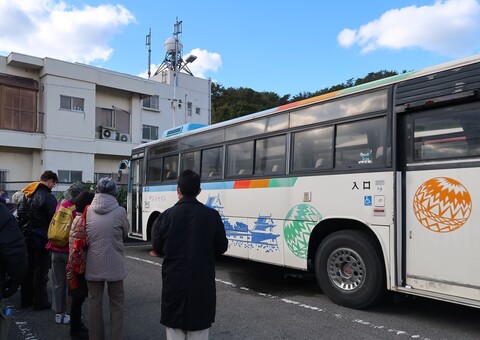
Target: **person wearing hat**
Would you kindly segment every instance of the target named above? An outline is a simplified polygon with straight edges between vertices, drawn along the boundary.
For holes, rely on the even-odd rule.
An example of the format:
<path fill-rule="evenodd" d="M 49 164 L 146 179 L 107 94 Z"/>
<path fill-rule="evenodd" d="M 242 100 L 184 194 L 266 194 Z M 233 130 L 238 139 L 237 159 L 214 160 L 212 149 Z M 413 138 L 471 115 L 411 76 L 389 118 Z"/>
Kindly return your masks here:
<path fill-rule="evenodd" d="M 68 241 L 64 247 L 55 246 L 50 240 L 45 247 L 51 251 L 52 283 L 52 308 L 55 312 L 55 322 L 58 324 L 70 324 L 70 316 L 68 311 L 70 310 L 70 300 L 68 297 L 67 290 L 68 284 L 67 279 L 66 266 L 68 261 L 69 249 L 69 245 Z M 63 193 L 64 199 L 57 207 L 57 212 L 60 207 L 69 208 L 72 212 L 72 222 L 76 215 L 75 202 L 76 197 L 83 191 L 83 186 L 79 183 L 74 183 Z"/>
<path fill-rule="evenodd" d="M 123 339 L 124 301 L 124 288 L 123 281 L 126 276 L 123 239 L 127 236 L 129 225 L 125 209 L 117 203 L 118 189 L 112 178 L 103 178 L 98 181 L 95 195 L 91 204 L 84 212 L 86 216 L 86 227 L 87 245 L 85 275 L 89 292 L 88 303 L 89 339 L 94 340 L 105 339 L 102 302 L 105 284 L 109 285 L 108 289 L 110 313 L 110 339 Z"/>

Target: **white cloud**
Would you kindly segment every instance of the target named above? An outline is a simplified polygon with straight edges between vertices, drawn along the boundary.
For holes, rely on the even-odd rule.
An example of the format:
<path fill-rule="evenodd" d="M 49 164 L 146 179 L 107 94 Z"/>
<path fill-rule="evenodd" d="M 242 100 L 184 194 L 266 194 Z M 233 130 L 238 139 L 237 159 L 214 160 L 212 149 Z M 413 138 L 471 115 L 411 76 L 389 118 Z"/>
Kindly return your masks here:
<path fill-rule="evenodd" d="M 184 54 L 182 58 L 185 59 L 190 55 L 194 55 L 198 58 L 193 62 L 188 64 L 187 66 L 195 77 L 206 78 L 206 73 L 213 72 L 217 72 L 222 65 L 221 57 L 218 53 L 210 52 L 196 48 L 185 54 Z M 160 65 L 151 64 L 150 68 L 152 77 Z M 149 77 L 146 70 L 137 76 L 145 78 Z"/>
<path fill-rule="evenodd" d="M 153 76 L 157 70 L 160 65 L 155 64 L 151 64 L 150 66 L 150 70 L 151 76 Z M 145 71 L 139 74 L 137 74 L 138 77 L 147 78 L 148 78 L 148 70 L 146 69 Z"/>
<path fill-rule="evenodd" d="M 199 49 L 200 48 L 195 48 L 185 55 L 194 55 L 198 58 L 192 63 L 187 65 L 188 67 L 196 77 L 206 78 L 205 74 L 209 72 L 217 72 L 222 65 L 221 56 L 217 53 Z"/>
<path fill-rule="evenodd" d="M 362 53 L 367 53 L 382 48 L 395 50 L 415 47 L 453 57 L 459 57 L 480 51 L 480 4 L 475 0 L 438 0 L 433 5 L 420 7 L 412 6 L 387 11 L 378 19 L 364 25 L 357 29 L 343 29 L 336 38 L 341 46 L 348 48 L 356 44 L 360 47 Z"/>
<path fill-rule="evenodd" d="M 101 5 L 96 7 L 86 6 L 80 9 L 69 5 L 62 1 L 52 0 L 22 0 L 18 1 L 0 0 L 0 51 L 7 52 L 18 52 L 43 57 L 47 56 L 73 62 L 90 63 L 94 61 L 107 61 L 113 51 L 109 44 L 115 34 L 123 27 L 135 21 L 134 17 L 123 5 Z"/>

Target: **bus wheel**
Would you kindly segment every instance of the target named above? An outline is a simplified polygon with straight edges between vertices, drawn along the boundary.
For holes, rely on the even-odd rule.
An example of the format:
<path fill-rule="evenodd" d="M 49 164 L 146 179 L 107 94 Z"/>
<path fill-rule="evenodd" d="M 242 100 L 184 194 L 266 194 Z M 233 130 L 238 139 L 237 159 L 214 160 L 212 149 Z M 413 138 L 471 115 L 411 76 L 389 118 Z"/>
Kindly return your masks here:
<path fill-rule="evenodd" d="M 385 276 L 385 271 L 380 251 L 372 238 L 362 232 L 354 230 L 335 232 L 322 241 L 318 248 L 315 259 L 315 269 L 317 280 L 323 292 L 335 303 L 346 307 L 360 309 L 371 306 L 379 302 L 384 296 L 386 291 Z"/>

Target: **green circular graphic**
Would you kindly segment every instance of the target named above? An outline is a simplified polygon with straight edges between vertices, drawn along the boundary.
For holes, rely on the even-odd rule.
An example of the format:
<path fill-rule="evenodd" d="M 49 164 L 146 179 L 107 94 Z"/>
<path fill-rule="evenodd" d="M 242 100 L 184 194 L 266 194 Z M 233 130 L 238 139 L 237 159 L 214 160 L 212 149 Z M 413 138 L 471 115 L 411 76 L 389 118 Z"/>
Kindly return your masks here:
<path fill-rule="evenodd" d="M 312 206 L 307 204 L 300 204 L 291 208 L 286 217 L 283 231 L 286 244 L 293 254 L 300 258 L 307 258 L 308 246 L 308 242 L 311 231 L 322 218 L 321 214 Z"/>

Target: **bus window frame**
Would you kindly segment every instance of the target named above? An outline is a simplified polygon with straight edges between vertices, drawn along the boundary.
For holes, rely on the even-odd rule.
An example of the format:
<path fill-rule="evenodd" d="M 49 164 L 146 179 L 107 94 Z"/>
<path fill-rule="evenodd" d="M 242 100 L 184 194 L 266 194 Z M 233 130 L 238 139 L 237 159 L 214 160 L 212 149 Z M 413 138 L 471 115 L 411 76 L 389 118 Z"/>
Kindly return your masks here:
<path fill-rule="evenodd" d="M 223 179 L 224 170 L 225 166 L 225 148 L 224 144 L 220 145 L 215 145 L 207 147 L 198 150 L 201 152 L 200 169 L 200 173 L 199 173 L 201 181 L 212 181 L 219 180 Z M 213 150 L 215 149 L 219 149 L 220 151 L 219 153 L 221 158 L 220 163 L 221 161 L 221 167 L 220 171 L 208 171 L 208 176 L 203 176 L 204 170 L 204 152 L 207 151 Z M 214 169 L 217 170 L 219 169 Z"/>
<path fill-rule="evenodd" d="M 407 151 L 406 155 L 407 167 L 414 169 L 417 167 L 424 168 L 436 168 L 439 163 L 444 169 L 445 167 L 454 168 L 460 166 L 467 166 L 469 162 L 474 166 L 480 159 L 480 153 L 471 155 L 455 156 L 419 159 L 415 157 L 415 146 L 416 142 L 415 137 L 415 123 L 420 119 L 425 119 L 451 115 L 462 114 L 468 112 L 476 113 L 474 112 L 480 112 L 480 101 L 474 101 L 476 102 L 461 103 L 449 106 L 435 107 L 428 110 L 419 110 L 408 112 L 406 118 L 406 129 Z"/>

